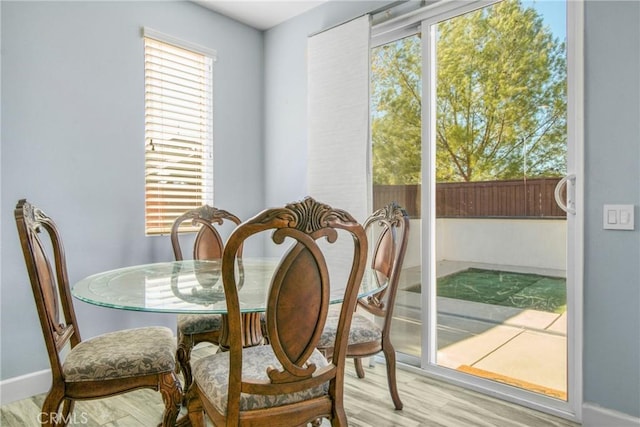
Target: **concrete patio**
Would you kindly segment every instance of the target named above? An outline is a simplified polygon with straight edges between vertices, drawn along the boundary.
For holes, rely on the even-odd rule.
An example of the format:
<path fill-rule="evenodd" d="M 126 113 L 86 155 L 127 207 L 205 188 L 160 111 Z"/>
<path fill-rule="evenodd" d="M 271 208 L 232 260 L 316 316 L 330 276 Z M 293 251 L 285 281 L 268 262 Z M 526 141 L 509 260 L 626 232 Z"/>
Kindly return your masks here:
<path fill-rule="evenodd" d="M 519 308 L 505 307 L 442 297 L 438 297 L 438 365 L 505 382 L 562 399 L 566 399 L 566 366 L 567 352 L 566 329 L 566 313 L 560 314 Z M 403 281 L 398 292 L 393 329 L 393 341 L 397 351 L 415 356 L 420 355 L 420 344 L 421 331 L 419 299 L 416 293 L 402 290 L 410 283 L 416 283 L 416 273 L 419 284 L 419 271 L 403 271 Z M 444 262 L 437 265 L 439 277 L 471 267 L 506 270 L 504 266 L 471 263 Z M 518 272 L 560 276 L 565 273 L 557 270 L 522 268 Z M 519 270 L 511 266 L 508 271 Z"/>

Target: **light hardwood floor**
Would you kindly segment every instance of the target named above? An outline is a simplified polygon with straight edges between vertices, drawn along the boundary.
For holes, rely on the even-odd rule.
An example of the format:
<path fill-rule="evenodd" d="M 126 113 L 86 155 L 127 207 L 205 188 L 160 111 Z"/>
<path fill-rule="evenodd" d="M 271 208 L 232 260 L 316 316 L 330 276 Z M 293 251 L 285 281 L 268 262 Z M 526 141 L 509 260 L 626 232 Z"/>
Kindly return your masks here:
<path fill-rule="evenodd" d="M 365 367 L 366 375 L 365 379 L 358 379 L 355 375 L 352 362 L 348 361 L 345 390 L 345 405 L 350 427 L 468 427 L 473 426 L 494 427 L 574 427 L 579 425 L 569 421 L 496 399 L 452 385 L 399 369 L 398 380 L 399 391 L 404 404 L 404 410 L 395 411 L 387 389 L 384 365 L 378 365 L 374 368 Z M 90 426 L 155 427 L 160 421 L 163 406 L 160 394 L 150 390 L 141 390 L 101 400 L 77 402 L 70 426 Z M 38 426 L 38 416 L 44 398 L 44 394 L 0 406 L 0 427 L 19 427 Z M 212 350 L 206 346 L 196 348 L 193 358 Z M 325 421 L 322 426 L 330 425 Z"/>

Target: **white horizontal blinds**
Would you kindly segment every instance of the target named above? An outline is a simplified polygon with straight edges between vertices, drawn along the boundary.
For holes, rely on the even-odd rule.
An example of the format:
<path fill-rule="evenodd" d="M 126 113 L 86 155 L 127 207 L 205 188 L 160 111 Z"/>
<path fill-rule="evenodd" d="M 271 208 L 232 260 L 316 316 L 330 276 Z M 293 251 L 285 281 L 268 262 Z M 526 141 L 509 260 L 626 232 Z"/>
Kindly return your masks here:
<path fill-rule="evenodd" d="M 369 47 L 370 31 L 369 16 L 367 15 L 310 37 L 308 43 L 308 194 L 317 200 L 347 211 L 361 222 L 367 217 L 370 186 L 368 182 L 369 121 Z M 328 261 L 340 267 L 331 271 L 331 283 L 344 283 L 352 259 L 344 255 L 353 253 L 353 244 L 347 239 L 338 239 L 339 248 L 332 249 Z"/>
<path fill-rule="evenodd" d="M 174 220 L 186 211 L 200 206 L 206 203 L 213 204 L 212 101 L 213 57 L 152 38 L 144 37 L 145 53 L 145 214 L 146 234 L 168 233 Z"/>

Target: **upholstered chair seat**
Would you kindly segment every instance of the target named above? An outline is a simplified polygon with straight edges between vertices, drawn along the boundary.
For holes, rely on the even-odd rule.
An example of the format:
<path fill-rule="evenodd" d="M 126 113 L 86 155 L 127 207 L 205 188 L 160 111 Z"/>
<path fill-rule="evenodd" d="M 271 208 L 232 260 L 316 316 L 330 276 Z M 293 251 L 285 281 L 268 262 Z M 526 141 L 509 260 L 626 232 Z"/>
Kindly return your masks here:
<path fill-rule="evenodd" d="M 177 327 L 181 334 L 189 335 L 190 334 L 211 332 L 220 330 L 221 326 L 221 315 L 187 314 L 178 315 L 177 322 Z"/>
<path fill-rule="evenodd" d="M 349 336 L 348 345 L 352 346 L 360 344 L 366 344 L 375 341 L 382 341 L 382 329 L 374 322 L 361 314 L 356 312 L 353 316 Z M 319 342 L 318 348 L 333 347 L 336 337 L 340 311 L 336 308 L 332 307 L 329 311 L 324 330 Z"/>
<path fill-rule="evenodd" d="M 146 327 L 108 333 L 80 343 L 68 354 L 63 364 L 63 373 L 67 382 L 95 381 L 142 376 L 175 370 L 175 355 L 176 345 L 173 333 L 169 328 L 161 327 Z"/>
<path fill-rule="evenodd" d="M 194 381 L 201 385 L 201 391 L 206 399 L 212 402 L 216 409 L 222 413 L 226 413 L 228 397 L 229 363 L 229 352 L 224 352 L 205 357 L 193 363 L 193 370 Z M 246 411 L 281 406 L 328 395 L 328 382 L 322 385 L 294 393 L 273 395 L 262 395 L 241 393 L 240 398 L 240 411 Z M 264 366 L 272 366 L 281 371 L 282 367 L 270 345 L 245 348 L 243 356 L 242 376 L 243 380 L 264 381 L 269 381 L 266 371 Z M 319 351 L 315 350 L 308 362 L 316 365 L 318 369 L 328 366 L 328 362 Z"/>

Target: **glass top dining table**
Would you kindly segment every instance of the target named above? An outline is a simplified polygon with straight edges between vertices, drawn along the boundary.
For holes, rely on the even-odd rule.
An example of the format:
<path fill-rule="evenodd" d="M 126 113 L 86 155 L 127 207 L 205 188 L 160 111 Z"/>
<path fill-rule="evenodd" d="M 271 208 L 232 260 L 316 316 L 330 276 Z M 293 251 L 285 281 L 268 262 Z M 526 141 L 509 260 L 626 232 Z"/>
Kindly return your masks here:
<path fill-rule="evenodd" d="M 149 312 L 226 314 L 226 304 L 220 270 L 221 264 L 220 260 L 187 260 L 131 266 L 98 273 L 82 279 L 72 287 L 72 295 L 79 300 L 95 305 L 119 309 Z M 243 258 L 243 269 L 236 266 L 238 281 L 238 294 L 242 313 L 257 313 L 266 311 L 266 302 L 271 278 L 278 262 L 277 258 Z M 387 282 L 380 282 L 377 275 L 367 272 L 358 293 L 359 299 L 371 295 L 385 288 Z M 330 303 L 338 303 L 342 301 L 345 287 L 331 283 Z"/>
<path fill-rule="evenodd" d="M 117 309 L 148 312 L 194 314 L 218 314 L 222 315 L 219 349 L 226 350 L 228 346 L 227 312 L 223 285 L 221 278 L 221 260 L 186 260 L 131 266 L 98 273 L 82 279 L 72 287 L 72 295 L 79 300 L 95 305 Z M 266 302 L 272 276 L 277 266 L 278 258 L 243 258 L 242 267 L 236 266 L 236 272 L 239 301 L 243 318 L 243 343 L 245 347 L 263 344 L 263 337 L 261 323 L 261 313 L 266 312 Z M 359 298 L 367 297 L 384 289 L 387 285 L 386 281 L 380 281 L 379 276 L 369 269 L 365 274 L 358 293 Z M 331 282 L 330 303 L 339 303 L 343 300 L 344 286 Z"/>

